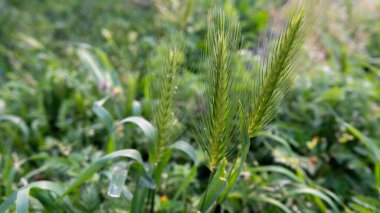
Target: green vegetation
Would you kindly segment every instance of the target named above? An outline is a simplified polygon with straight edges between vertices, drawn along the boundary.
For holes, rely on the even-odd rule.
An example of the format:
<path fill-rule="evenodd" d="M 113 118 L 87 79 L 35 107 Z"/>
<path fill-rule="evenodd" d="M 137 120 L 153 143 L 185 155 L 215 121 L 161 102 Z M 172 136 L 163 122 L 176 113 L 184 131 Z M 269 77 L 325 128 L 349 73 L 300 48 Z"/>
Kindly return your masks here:
<path fill-rule="evenodd" d="M 380 4 L 374 1 L 327 1 L 320 4 L 315 1 L 294 1 L 285 5 L 285 1 L 243 0 L 196 0 L 60 1 L 43 1 L 3 0 L 0 4 L 0 190 L 0 212 L 285 212 L 380 212 L 380 124 L 380 32 L 378 28 Z"/>

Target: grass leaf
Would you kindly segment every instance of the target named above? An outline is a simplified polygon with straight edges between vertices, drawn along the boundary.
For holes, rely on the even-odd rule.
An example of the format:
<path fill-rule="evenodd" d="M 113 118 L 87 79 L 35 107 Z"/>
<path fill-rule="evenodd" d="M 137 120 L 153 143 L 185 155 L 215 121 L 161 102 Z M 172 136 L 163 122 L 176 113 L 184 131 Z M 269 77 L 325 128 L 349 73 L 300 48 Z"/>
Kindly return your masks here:
<path fill-rule="evenodd" d="M 334 201 L 329 197 L 322 192 L 318 190 L 303 186 L 300 187 L 292 190 L 289 190 L 287 194 L 286 193 L 286 197 L 298 196 L 301 194 L 307 194 L 315 196 L 321 199 L 327 203 L 332 208 L 333 212 L 340 212 Z"/>
<path fill-rule="evenodd" d="M 277 207 L 281 209 L 282 210 L 284 211 L 282 212 L 288 213 L 292 213 L 292 211 L 287 207 L 279 201 L 275 199 L 265 196 L 259 196 L 253 195 L 255 196 L 250 196 L 251 199 L 254 200 L 262 202 L 268 203 Z"/>
<path fill-rule="evenodd" d="M 55 183 L 48 181 L 38 181 L 25 186 L 21 188 L 12 194 L 5 202 L 0 205 L 0 212 L 4 212 L 10 207 L 13 202 L 16 202 L 16 212 L 19 213 L 27 213 L 29 208 L 29 202 L 30 198 L 29 197 L 30 191 L 34 189 L 32 188 L 37 188 L 45 190 L 51 191 L 58 195 L 62 195 L 64 192 L 64 188 L 61 186 Z M 71 205 L 67 199 L 65 199 L 65 203 L 71 206 Z"/>
<path fill-rule="evenodd" d="M 110 161 L 115 159 L 118 158 L 123 157 L 131 159 L 142 165 L 143 165 L 143 162 L 140 154 L 137 150 L 131 149 L 127 149 L 123 150 L 120 150 L 109 154 L 104 156 L 92 163 L 90 165 L 73 183 L 69 186 L 61 197 L 61 198 L 68 194 L 73 190 L 90 178 Z"/>
<path fill-rule="evenodd" d="M 200 207 L 198 207 L 201 212 L 209 212 L 210 210 L 218 199 L 227 186 L 226 173 L 225 168 L 226 170 L 227 161 L 225 160 L 219 165 L 207 187 L 207 188 L 203 195 L 202 195 L 198 205 Z"/>
<path fill-rule="evenodd" d="M 18 127 L 19 127 L 22 133 L 24 141 L 27 142 L 29 139 L 29 129 L 25 122 L 19 117 L 12 115 L 0 115 L 0 121 L 7 121 L 12 123 Z"/>
<path fill-rule="evenodd" d="M 198 160 L 197 158 L 196 151 L 190 144 L 184 141 L 178 141 L 176 142 L 169 147 L 182 151 L 195 163 L 193 164 L 197 164 Z"/>
<path fill-rule="evenodd" d="M 93 109 L 92 107 L 93 112 L 97 115 L 99 119 L 102 123 L 107 129 L 109 133 L 112 133 L 114 127 L 113 122 L 113 118 L 109 112 L 102 106 L 104 102 L 102 99 L 101 101 L 95 102 L 93 105 Z"/>

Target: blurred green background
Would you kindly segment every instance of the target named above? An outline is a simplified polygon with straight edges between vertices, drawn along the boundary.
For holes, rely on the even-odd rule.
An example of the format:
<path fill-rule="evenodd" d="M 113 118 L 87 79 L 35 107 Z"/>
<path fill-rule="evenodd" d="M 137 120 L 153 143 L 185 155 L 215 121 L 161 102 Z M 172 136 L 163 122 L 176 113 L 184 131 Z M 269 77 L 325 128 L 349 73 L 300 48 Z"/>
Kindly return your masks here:
<path fill-rule="evenodd" d="M 41 0 L 0 0 L 0 204 L 18 187 L 40 180 L 48 180 L 65 185 L 71 181 L 90 163 L 106 153 L 107 131 L 92 110 L 93 103 L 107 96 L 111 97 L 104 106 L 116 120 L 135 115 L 151 120 L 152 101 L 147 88 L 155 80 L 150 71 L 163 60 L 157 53 L 159 43 L 174 32 L 182 32 L 186 36 L 185 43 L 187 64 L 183 67 L 176 109 L 182 125 L 191 126 L 186 109 L 195 102 L 194 94 L 199 90 L 198 77 L 205 37 L 207 12 L 217 5 L 227 11 L 236 10 L 241 21 L 243 40 L 240 51 L 243 66 L 249 67 L 259 48 L 259 39 L 267 28 L 274 28 L 273 20 L 283 17 L 283 6 L 286 1 L 246 0 L 74 0 L 57 1 Z M 223 208 L 230 212 L 282 212 L 285 207 L 293 212 L 327 212 L 335 208 L 342 212 L 380 212 L 380 21 L 380 0 L 333 0 L 325 2 L 318 18 L 319 29 L 312 39 L 312 44 L 303 49 L 307 57 L 290 93 L 285 99 L 276 118 L 260 137 L 254 139 L 241 179 Z M 207 183 L 207 169 L 201 163 L 184 198 L 174 200 L 174 195 L 180 184 L 190 173 L 191 164 L 179 153 L 167 168 L 160 188 L 157 208 L 157 212 L 180 212 L 184 202 L 191 206 Z M 82 212 L 122 212 L 129 204 L 124 197 L 117 200 L 107 197 L 107 178 L 99 173 L 69 196 L 73 205 Z M 116 149 L 135 148 L 147 159 L 146 139 L 137 127 L 128 126 L 117 130 Z M 40 193 L 30 204 L 34 212 L 51 212 L 55 209 L 48 193 Z M 196 146 L 190 130 L 184 130 L 180 137 Z"/>

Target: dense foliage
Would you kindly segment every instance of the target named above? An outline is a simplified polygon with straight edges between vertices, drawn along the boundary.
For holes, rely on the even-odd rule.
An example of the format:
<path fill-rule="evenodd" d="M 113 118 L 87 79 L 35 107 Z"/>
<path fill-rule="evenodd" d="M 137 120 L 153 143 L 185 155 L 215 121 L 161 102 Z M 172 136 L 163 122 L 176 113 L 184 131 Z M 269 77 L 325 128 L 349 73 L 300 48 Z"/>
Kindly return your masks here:
<path fill-rule="evenodd" d="M 86 0 L 46 1 L 0 0 L 0 212 L 182 212 L 204 211 L 229 212 L 380 212 L 380 27 L 380 2 L 372 0 L 327 1 L 318 6 L 307 3 L 305 7 L 286 5 L 286 1 L 244 0 L 116 0 L 100 1 Z"/>

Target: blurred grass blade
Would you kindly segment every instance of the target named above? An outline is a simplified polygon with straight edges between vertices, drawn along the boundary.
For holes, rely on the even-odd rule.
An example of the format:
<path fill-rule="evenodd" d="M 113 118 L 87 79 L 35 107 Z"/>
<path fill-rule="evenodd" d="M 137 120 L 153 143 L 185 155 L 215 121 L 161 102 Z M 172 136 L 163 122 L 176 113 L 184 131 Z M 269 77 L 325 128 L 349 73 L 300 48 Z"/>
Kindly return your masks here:
<path fill-rule="evenodd" d="M 319 190 L 324 193 L 328 196 L 334 199 L 339 205 L 344 206 L 344 204 L 342 200 L 342 199 L 339 198 L 336 194 L 331 191 L 316 184 L 312 184 L 311 187 L 316 189 Z"/>
<path fill-rule="evenodd" d="M 95 102 L 92 109 L 93 111 L 98 117 L 102 123 L 107 129 L 109 133 L 113 133 L 112 132 L 114 128 L 113 121 L 113 119 L 110 113 L 102 106 L 104 102 L 104 100 L 100 100 L 100 101 Z"/>
<path fill-rule="evenodd" d="M 281 209 L 282 210 L 284 211 L 282 212 L 288 213 L 292 213 L 292 211 L 287 207 L 279 201 L 269 197 L 265 196 L 259 196 L 253 195 L 255 196 L 250 196 L 250 199 L 262 202 L 268 203 L 277 207 Z"/>
<path fill-rule="evenodd" d="M 37 188 L 45 190 L 51 191 L 58 195 L 62 195 L 64 192 L 64 188 L 57 184 L 49 181 L 39 181 L 30 184 L 21 188 L 17 191 L 13 193 L 12 194 L 5 202 L 1 204 L 0 208 L 0 212 L 4 212 L 10 207 L 13 202 L 16 202 L 16 212 L 19 213 L 27 213 L 29 208 L 30 192 L 33 188 Z M 68 206 L 72 208 L 72 207 L 68 200 L 66 198 L 65 203 L 69 205 Z"/>
<path fill-rule="evenodd" d="M 81 61 L 87 65 L 89 69 L 93 74 L 98 83 L 104 81 L 108 82 L 110 80 L 106 74 L 106 73 L 102 71 L 102 70 L 98 64 L 94 57 L 88 50 L 88 49 L 83 48 L 79 48 L 77 51 L 78 54 Z"/>
<path fill-rule="evenodd" d="M 380 148 L 378 144 L 372 139 L 368 137 L 363 134 L 356 128 L 352 125 L 346 122 L 330 107 L 328 107 L 328 108 L 337 119 L 343 126 L 347 128 L 348 131 L 352 134 L 361 142 L 362 142 L 371 154 L 371 156 L 370 156 L 372 160 L 375 165 L 374 174 L 377 188 L 380 189 Z"/>
<path fill-rule="evenodd" d="M 184 180 L 181 184 L 176 191 L 175 195 L 174 196 L 174 200 L 177 200 L 180 195 L 188 189 L 188 187 L 195 178 L 197 171 L 197 166 L 198 165 L 194 164 L 189 174 Z"/>
<path fill-rule="evenodd" d="M 276 142 L 284 146 L 287 150 L 291 150 L 291 148 L 288 142 L 282 138 L 269 132 L 259 131 L 257 134 L 257 136 L 265 137 L 271 139 Z"/>
<path fill-rule="evenodd" d="M 114 127 L 115 128 L 121 125 L 128 123 L 132 123 L 138 126 L 143 132 L 147 137 L 149 140 L 148 146 L 149 154 L 149 161 L 151 162 L 155 162 L 155 147 L 156 131 L 152 124 L 148 121 L 146 120 L 142 117 L 135 116 L 131 116 L 131 117 L 126 118 L 116 123 Z"/>
<path fill-rule="evenodd" d="M 116 123 L 115 128 L 118 126 L 128 123 L 132 123 L 138 126 L 144 133 L 150 141 L 154 141 L 155 139 L 155 129 L 151 123 L 142 117 L 136 116 L 133 116 L 126 118 Z"/>
<path fill-rule="evenodd" d="M 28 186 L 27 188 L 20 190 L 17 195 L 16 204 L 16 212 L 19 213 L 24 213 L 28 212 L 29 206 L 29 195 L 30 189 Z"/>
<path fill-rule="evenodd" d="M 370 138 L 369 138 L 363 134 L 356 128 L 350 124 L 345 122 L 342 122 L 345 127 L 347 128 L 350 133 L 354 135 L 357 139 L 363 143 L 372 154 L 372 156 L 373 160 L 378 162 L 379 164 L 380 162 L 380 148 L 375 142 L 375 141 Z"/>
<path fill-rule="evenodd" d="M 190 144 L 184 141 L 177 141 L 177 142 L 171 145 L 172 148 L 182 151 L 186 154 L 187 154 L 190 159 L 192 159 L 192 160 L 194 164 L 189 174 L 184 180 L 179 187 L 175 194 L 174 199 L 178 199 L 178 198 L 187 188 L 194 179 L 197 171 L 197 166 L 198 162 L 199 162 L 197 158 L 196 151 Z"/>
<path fill-rule="evenodd" d="M 365 147 L 369 150 L 372 155 L 371 157 L 374 164 L 375 164 L 374 175 L 376 183 L 376 187 L 380 190 L 380 148 L 379 146 L 373 139 L 369 138 L 361 133 L 360 131 L 350 124 L 349 123 L 343 122 L 344 125 L 348 130 L 352 134 L 361 142 L 363 143 Z"/>
<path fill-rule="evenodd" d="M 17 198 L 18 191 L 17 191 L 13 193 L 12 193 L 8 199 L 3 202 L 0 206 L 0 212 L 5 212 L 5 210 L 7 210 L 13 203 Z"/>
<path fill-rule="evenodd" d="M 199 163 L 198 162 L 197 158 L 196 151 L 188 142 L 182 141 L 178 141 L 173 144 L 169 146 L 175 149 L 179 150 L 185 153 L 194 163 L 195 164 Z"/>
<path fill-rule="evenodd" d="M 291 171 L 283 167 L 277 166 L 257 166 L 259 167 L 255 167 L 250 170 L 252 173 L 263 172 L 271 172 L 285 175 L 294 181 L 298 183 L 304 184 L 304 181 L 294 173 Z"/>
<path fill-rule="evenodd" d="M 21 130 L 23 137 L 23 138 L 26 143 L 29 139 L 29 129 L 25 122 L 19 117 L 12 115 L 0 115 L 0 121 L 5 121 L 10 122 L 16 125 Z"/>
<path fill-rule="evenodd" d="M 340 212 L 334 201 L 332 199 L 322 192 L 318 190 L 307 187 L 302 186 L 302 187 L 291 190 L 290 189 L 286 195 L 286 197 L 298 196 L 301 194 L 305 194 L 312 195 L 323 200 L 324 201 L 332 208 L 333 212 L 339 213 Z"/>

